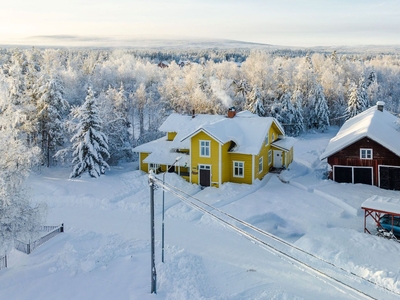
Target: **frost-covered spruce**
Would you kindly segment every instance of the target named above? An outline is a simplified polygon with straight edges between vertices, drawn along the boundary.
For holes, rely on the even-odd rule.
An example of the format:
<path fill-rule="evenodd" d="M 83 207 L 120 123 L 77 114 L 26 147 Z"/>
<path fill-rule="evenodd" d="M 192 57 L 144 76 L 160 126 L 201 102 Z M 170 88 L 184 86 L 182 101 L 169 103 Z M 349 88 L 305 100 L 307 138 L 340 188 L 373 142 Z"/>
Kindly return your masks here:
<path fill-rule="evenodd" d="M 105 173 L 105 169 L 109 167 L 105 160 L 109 158 L 108 145 L 107 137 L 100 131 L 101 127 L 101 123 L 98 112 L 93 91 L 89 87 L 85 101 L 82 106 L 73 111 L 74 116 L 78 121 L 76 128 L 76 134 L 72 137 L 71 142 L 73 142 L 73 162 L 74 166 L 70 178 L 74 178 L 78 177 L 85 172 L 88 172 L 91 177 L 99 177 L 100 175 Z"/>

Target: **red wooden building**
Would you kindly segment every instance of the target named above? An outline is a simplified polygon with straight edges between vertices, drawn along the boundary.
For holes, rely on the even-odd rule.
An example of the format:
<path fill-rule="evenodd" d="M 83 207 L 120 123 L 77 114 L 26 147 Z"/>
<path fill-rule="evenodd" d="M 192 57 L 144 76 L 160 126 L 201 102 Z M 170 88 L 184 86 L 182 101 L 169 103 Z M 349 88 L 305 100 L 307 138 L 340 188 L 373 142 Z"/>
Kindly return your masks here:
<path fill-rule="evenodd" d="M 380 101 L 376 105 L 346 121 L 335 137 L 331 139 L 325 151 L 320 158 L 326 159 L 332 169 L 330 175 L 331 179 L 338 182 L 353 183 L 359 183 L 375 185 L 385 189 L 400 190 L 400 142 L 399 119 L 384 109 L 384 103 Z"/>

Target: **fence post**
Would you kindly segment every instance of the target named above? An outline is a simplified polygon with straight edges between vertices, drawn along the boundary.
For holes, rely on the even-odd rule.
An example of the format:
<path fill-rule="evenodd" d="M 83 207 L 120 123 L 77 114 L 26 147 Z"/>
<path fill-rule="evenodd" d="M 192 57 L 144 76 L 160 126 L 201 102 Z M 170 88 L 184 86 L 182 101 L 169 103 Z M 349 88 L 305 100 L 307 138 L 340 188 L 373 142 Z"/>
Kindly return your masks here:
<path fill-rule="evenodd" d="M 30 240 L 29 243 L 27 245 L 27 254 L 30 254 Z"/>
<path fill-rule="evenodd" d="M 62 223 L 60 229 L 61 234 L 63 231 L 64 233 L 64 223 Z"/>
<path fill-rule="evenodd" d="M 5 255 L 5 268 L 7 268 L 8 267 L 7 262 L 7 255 Z"/>

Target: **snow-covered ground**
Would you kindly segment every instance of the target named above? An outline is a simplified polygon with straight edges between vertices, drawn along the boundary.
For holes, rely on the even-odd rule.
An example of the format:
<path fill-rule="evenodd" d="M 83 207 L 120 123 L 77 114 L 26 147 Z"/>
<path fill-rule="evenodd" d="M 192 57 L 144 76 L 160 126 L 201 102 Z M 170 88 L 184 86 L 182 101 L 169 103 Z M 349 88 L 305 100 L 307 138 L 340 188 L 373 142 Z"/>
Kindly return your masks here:
<path fill-rule="evenodd" d="M 157 295 L 151 294 L 149 193 L 148 176 L 131 164 L 113 168 L 98 180 L 85 176 L 75 180 L 68 180 L 70 169 L 60 168 L 43 169 L 31 175 L 28 182 L 31 187 L 34 202 L 44 201 L 48 206 L 48 225 L 65 224 L 66 230 L 28 255 L 15 251 L 9 253 L 9 268 L 0 271 L 0 299 L 260 299 L 346 299 L 363 298 L 362 294 L 355 294 L 348 288 L 317 274 L 287 258 L 260 246 L 207 216 L 191 208 L 169 193 L 165 193 L 166 200 L 165 229 L 165 263 L 161 263 L 161 223 L 162 193 L 160 189 L 155 191 Z M 310 134 L 300 137 L 295 147 L 295 162 L 279 176 L 271 173 L 253 185 L 225 184 L 220 188 L 207 188 L 202 190 L 171 173 L 165 176 L 167 182 L 225 212 L 254 225 L 335 266 L 349 277 L 351 272 L 398 294 L 394 294 L 376 286 L 375 298 L 384 299 L 400 298 L 400 243 L 363 233 L 363 212 L 360 208 L 362 202 L 372 195 L 400 198 L 400 192 L 383 190 L 372 186 L 335 183 L 325 179 L 326 163 L 319 160 L 320 155 L 338 128 L 333 128 L 326 134 Z M 369 294 L 372 285 L 356 276 L 353 283 Z"/>

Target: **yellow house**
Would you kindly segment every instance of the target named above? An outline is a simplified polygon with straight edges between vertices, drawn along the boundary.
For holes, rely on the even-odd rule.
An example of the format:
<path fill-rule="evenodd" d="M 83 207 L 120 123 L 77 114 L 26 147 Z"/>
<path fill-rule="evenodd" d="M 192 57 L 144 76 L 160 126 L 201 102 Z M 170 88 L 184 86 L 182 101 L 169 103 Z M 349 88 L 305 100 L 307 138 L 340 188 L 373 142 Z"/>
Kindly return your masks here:
<path fill-rule="evenodd" d="M 227 116 L 217 115 L 187 115 L 171 114 L 161 126 L 159 130 L 166 133 L 166 137 L 138 146 L 132 150 L 139 153 L 140 169 L 146 172 L 152 169 L 158 172 L 175 172 L 190 182 L 205 186 L 219 186 L 225 182 L 245 183 L 251 184 L 257 179 L 261 179 L 273 168 L 287 168 L 293 159 L 293 145 L 296 140 L 290 137 L 285 137 L 283 128 L 275 118 L 269 117 L 260 117 L 247 111 L 237 113 L 231 109 Z M 179 161 L 175 160 L 180 157 Z"/>

